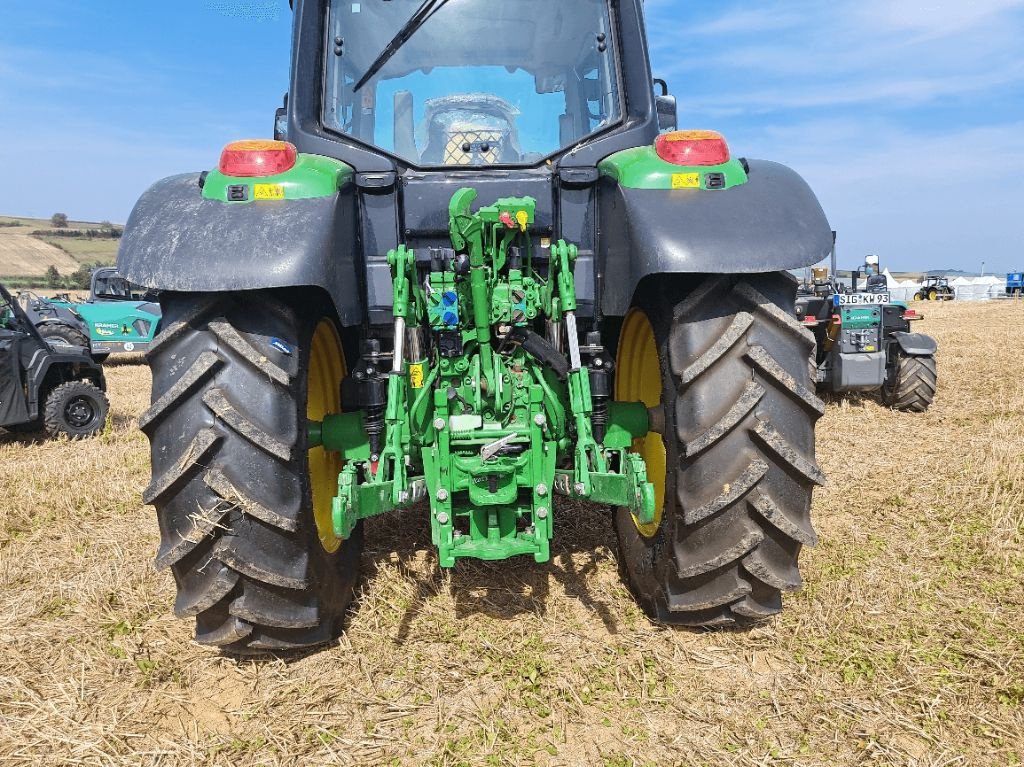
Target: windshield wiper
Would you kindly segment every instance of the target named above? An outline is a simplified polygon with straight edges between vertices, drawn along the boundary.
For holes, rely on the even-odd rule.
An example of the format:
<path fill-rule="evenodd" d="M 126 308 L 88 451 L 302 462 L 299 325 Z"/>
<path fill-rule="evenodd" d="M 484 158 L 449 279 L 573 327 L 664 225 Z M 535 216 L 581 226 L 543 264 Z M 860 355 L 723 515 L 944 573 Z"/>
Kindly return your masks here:
<path fill-rule="evenodd" d="M 359 91 L 373 76 L 377 74 L 408 40 L 442 7 L 450 0 L 425 0 L 418 9 L 399 31 L 391 41 L 381 52 L 354 87 L 353 92 Z"/>

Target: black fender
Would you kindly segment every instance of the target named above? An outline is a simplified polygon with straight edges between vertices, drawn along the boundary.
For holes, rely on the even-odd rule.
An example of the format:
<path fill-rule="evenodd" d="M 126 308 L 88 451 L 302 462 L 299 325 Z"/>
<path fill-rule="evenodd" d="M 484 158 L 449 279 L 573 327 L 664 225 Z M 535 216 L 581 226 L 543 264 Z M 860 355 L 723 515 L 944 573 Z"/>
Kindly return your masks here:
<path fill-rule="evenodd" d="M 45 403 L 41 399 L 44 387 L 48 384 L 50 388 L 65 382 L 84 380 L 96 385 L 100 390 L 107 392 L 106 382 L 102 367 L 91 358 L 86 350 L 78 350 L 63 352 L 53 352 L 44 343 L 44 347 L 35 350 L 26 366 L 28 373 L 28 397 L 27 404 L 31 421 L 38 417 Z"/>
<path fill-rule="evenodd" d="M 334 196 L 310 199 L 230 203 L 202 198 L 198 173 L 173 176 L 158 182 L 143 194 L 130 215 L 119 247 L 118 269 L 129 281 L 155 290 L 187 292 L 218 292 L 311 286 L 321 286 L 330 294 L 342 325 L 349 326 L 362 322 L 361 275 L 356 269 L 357 226 L 355 186 L 350 182 Z"/>
<path fill-rule="evenodd" d="M 797 269 L 818 263 L 829 255 L 833 245 L 832 230 L 823 209 L 807 183 L 794 171 L 778 163 L 750 160 L 748 183 L 719 191 L 693 189 L 663 190 L 622 188 L 613 178 L 603 177 L 600 189 L 600 219 L 599 262 L 601 266 L 601 313 L 620 317 L 627 312 L 637 286 L 648 276 L 675 273 L 699 273 L 722 274 L 759 273 Z"/>
<path fill-rule="evenodd" d="M 901 332 L 896 331 L 891 334 L 903 353 L 908 356 L 931 356 L 935 354 L 937 350 L 937 342 L 931 337 L 925 334 Z"/>

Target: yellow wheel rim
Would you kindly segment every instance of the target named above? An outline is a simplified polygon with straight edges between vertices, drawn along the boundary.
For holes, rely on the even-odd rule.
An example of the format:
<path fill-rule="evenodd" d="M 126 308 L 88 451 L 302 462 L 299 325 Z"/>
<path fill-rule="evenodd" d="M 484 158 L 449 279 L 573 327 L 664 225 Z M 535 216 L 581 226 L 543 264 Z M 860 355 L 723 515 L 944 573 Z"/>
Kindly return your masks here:
<path fill-rule="evenodd" d="M 620 339 L 616 375 L 616 399 L 620 401 L 633 402 L 641 401 L 651 409 L 662 404 L 663 387 L 661 365 L 653 328 L 646 314 L 638 309 L 632 309 L 626 317 Z M 643 438 L 634 441 L 632 450 L 642 456 L 646 462 L 648 479 L 654 485 L 656 513 L 653 523 L 643 525 L 634 516 L 634 522 L 642 536 L 653 537 L 660 526 L 663 515 L 667 469 L 666 449 L 661 435 L 652 432 Z"/>
<path fill-rule="evenodd" d="M 311 421 L 322 421 L 326 415 L 341 412 L 340 385 L 347 373 L 343 350 L 338 332 L 333 323 L 326 319 L 320 321 L 313 336 L 311 344 L 307 386 L 307 418 Z M 329 452 L 320 447 L 309 450 L 308 463 L 314 516 L 319 538 L 324 549 L 330 553 L 336 552 L 343 542 L 334 532 L 332 513 L 332 502 L 337 493 L 338 476 L 342 467 L 341 456 L 336 452 Z"/>

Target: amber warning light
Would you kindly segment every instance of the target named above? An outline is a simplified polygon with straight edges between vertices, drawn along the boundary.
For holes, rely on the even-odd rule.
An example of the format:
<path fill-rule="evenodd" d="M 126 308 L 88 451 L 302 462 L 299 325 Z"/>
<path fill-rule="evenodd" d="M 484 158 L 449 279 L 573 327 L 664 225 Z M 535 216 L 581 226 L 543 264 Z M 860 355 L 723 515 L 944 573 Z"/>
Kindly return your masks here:
<path fill-rule="evenodd" d="M 220 172 L 227 176 L 236 177 L 264 177 L 277 175 L 286 172 L 295 166 L 297 159 L 297 151 L 295 146 L 287 142 L 264 140 L 243 140 L 228 144 L 222 152 L 219 167 Z"/>
<path fill-rule="evenodd" d="M 724 164 L 730 160 L 730 152 L 726 141 L 720 133 L 713 131 L 702 130 L 698 131 L 676 131 L 663 134 L 658 137 L 655 144 L 656 152 L 661 159 L 674 164 L 684 166 L 712 166 Z"/>

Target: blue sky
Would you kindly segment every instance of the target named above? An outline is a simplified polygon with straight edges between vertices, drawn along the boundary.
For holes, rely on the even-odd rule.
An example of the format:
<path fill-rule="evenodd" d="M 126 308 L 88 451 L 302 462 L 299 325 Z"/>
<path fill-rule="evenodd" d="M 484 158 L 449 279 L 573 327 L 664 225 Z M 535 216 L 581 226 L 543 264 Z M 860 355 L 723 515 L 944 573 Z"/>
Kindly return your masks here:
<path fill-rule="evenodd" d="M 682 126 L 723 130 L 736 154 L 777 160 L 793 166 L 812 183 L 840 237 L 840 259 L 846 265 L 874 252 L 893 270 L 936 268 L 999 271 L 1024 267 L 1024 242 L 1018 222 L 1024 211 L 1024 0 L 646 0 L 656 74 L 667 79 L 679 99 Z M 221 146 L 234 138 L 267 135 L 287 82 L 290 17 L 286 0 L 179 0 L 173 3 L 120 0 L 0 0 L 0 169 L 0 213 L 45 217 L 60 209 L 75 218 L 125 220 L 136 197 L 161 176 L 213 166 Z"/>

